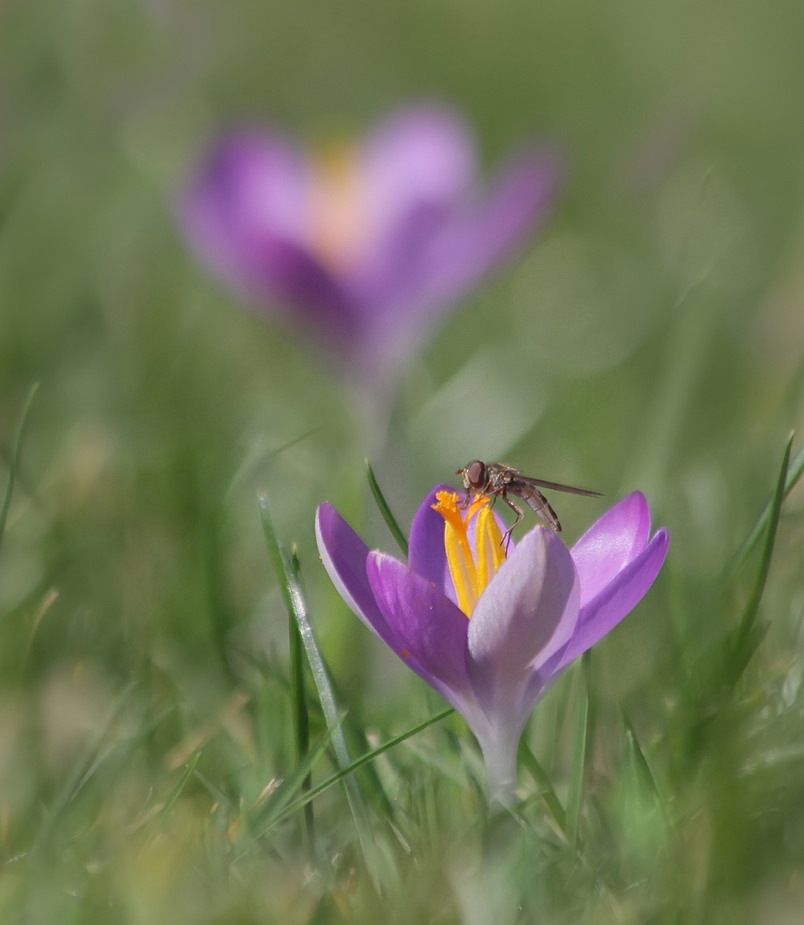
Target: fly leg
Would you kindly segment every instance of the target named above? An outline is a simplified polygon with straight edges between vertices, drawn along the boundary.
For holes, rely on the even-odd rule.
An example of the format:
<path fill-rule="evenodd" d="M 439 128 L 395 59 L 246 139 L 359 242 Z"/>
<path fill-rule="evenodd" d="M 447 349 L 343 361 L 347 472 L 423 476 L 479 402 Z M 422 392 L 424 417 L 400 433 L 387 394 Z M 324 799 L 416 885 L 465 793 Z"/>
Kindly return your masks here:
<path fill-rule="evenodd" d="M 500 496 L 509 508 L 515 513 L 516 517 L 514 523 L 504 533 L 501 541 L 501 545 L 504 545 L 507 552 L 511 534 L 524 517 L 523 511 L 508 498 L 507 494 L 503 493 Z"/>

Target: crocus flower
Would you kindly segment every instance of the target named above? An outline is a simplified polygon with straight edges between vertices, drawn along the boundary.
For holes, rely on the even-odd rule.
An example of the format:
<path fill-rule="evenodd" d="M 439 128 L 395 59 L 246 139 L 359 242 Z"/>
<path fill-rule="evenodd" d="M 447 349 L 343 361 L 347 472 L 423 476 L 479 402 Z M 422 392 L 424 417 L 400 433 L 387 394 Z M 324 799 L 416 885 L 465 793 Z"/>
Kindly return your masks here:
<path fill-rule="evenodd" d="M 524 726 L 535 704 L 568 665 L 616 626 L 644 596 L 664 563 L 669 537 L 664 527 L 650 537 L 650 513 L 644 496 L 636 491 L 610 508 L 570 549 L 555 533 L 537 525 L 516 544 L 504 544 L 499 520 L 483 497 L 464 509 L 460 495 L 442 485 L 427 495 L 412 522 L 407 565 L 382 551 L 371 551 L 329 503 L 318 508 L 316 526 L 318 546 L 325 567 L 341 596 L 358 617 L 412 669 L 462 715 L 479 742 L 485 760 L 492 802 L 507 803 L 516 787 L 516 751 Z"/>
<path fill-rule="evenodd" d="M 384 393 L 403 363 L 446 307 L 469 288 L 543 218 L 558 183 L 557 161 L 552 153 L 524 150 L 502 171 L 490 192 L 480 195 L 475 187 L 475 150 L 466 128 L 453 112 L 434 106 L 421 106 L 396 112 L 357 145 L 344 144 L 319 152 L 302 148 L 272 128 L 248 128 L 226 134 L 210 149 L 188 186 L 180 205 L 180 219 L 189 242 L 203 261 L 265 314 L 279 315 L 294 328 L 301 327 L 353 382 Z"/>

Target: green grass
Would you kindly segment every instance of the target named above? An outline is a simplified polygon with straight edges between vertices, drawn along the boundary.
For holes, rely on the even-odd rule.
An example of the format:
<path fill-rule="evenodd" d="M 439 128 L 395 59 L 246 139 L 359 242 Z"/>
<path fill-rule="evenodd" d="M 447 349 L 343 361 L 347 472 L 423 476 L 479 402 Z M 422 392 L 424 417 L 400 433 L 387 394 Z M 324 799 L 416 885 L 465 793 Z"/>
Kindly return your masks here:
<path fill-rule="evenodd" d="M 801 489 L 804 388 L 802 233 L 801 7 L 790 0 L 772 4 L 527 3 L 248 4 L 14 0 L 0 5 L 0 881 L 0 921 L 34 923 L 471 923 L 781 923 L 799 920 L 804 878 L 803 606 Z M 531 132 L 560 139 L 569 155 L 567 187 L 542 236 L 460 303 L 403 375 L 386 442 L 365 433 L 351 398 L 300 342 L 251 313 L 189 258 L 171 220 L 176 191 L 206 134 L 240 116 L 277 120 L 308 138 L 340 137 L 409 98 L 435 95 L 454 102 L 475 125 L 484 170 Z M 569 541 L 621 495 L 639 487 L 672 537 L 668 562 L 647 597 L 616 631 L 562 677 L 535 711 L 519 751 L 519 802 L 507 816 L 488 819 L 482 758 L 462 719 L 385 651 L 340 602 L 319 561 L 312 532 L 316 505 L 331 500 L 371 544 L 396 554 L 420 497 L 470 458 L 502 459 L 540 476 L 602 490 L 601 501 L 562 496 L 560 514 Z"/>

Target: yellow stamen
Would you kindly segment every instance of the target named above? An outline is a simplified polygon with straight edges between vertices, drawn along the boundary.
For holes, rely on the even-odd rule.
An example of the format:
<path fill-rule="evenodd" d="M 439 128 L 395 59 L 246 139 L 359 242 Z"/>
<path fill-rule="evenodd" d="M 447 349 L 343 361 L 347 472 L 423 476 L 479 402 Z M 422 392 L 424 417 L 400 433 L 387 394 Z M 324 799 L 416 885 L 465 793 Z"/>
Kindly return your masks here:
<path fill-rule="evenodd" d="M 491 579 L 506 557 L 506 547 L 497 521 L 493 515 L 490 506 L 486 505 L 478 512 L 476 523 L 476 542 L 479 582 L 481 589 L 485 587 Z"/>
<path fill-rule="evenodd" d="M 311 171 L 310 204 L 310 236 L 312 248 L 322 262 L 336 270 L 348 265 L 359 251 L 365 236 L 365 208 L 355 150 L 350 144 L 342 142 L 329 145 L 315 155 Z"/>
<path fill-rule="evenodd" d="M 489 499 L 484 496 L 476 496 L 465 510 L 458 508 L 461 498 L 457 493 L 442 491 L 436 494 L 437 502 L 432 506 L 445 520 L 444 542 L 447 561 L 460 609 L 470 618 L 479 597 L 505 558 L 506 553 L 501 532 L 488 504 Z M 475 514 L 474 554 L 467 533 L 471 521 Z"/>

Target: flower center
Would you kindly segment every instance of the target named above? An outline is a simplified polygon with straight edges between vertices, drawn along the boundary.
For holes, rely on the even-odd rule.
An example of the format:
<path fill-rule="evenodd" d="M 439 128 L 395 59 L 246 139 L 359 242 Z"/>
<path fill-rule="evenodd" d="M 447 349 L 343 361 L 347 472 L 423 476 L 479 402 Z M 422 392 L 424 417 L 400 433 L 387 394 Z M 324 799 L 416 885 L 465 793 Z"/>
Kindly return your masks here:
<path fill-rule="evenodd" d="M 366 212 L 358 160 L 355 147 L 346 141 L 328 145 L 314 154 L 309 175 L 309 231 L 311 248 L 324 265 L 336 271 L 349 267 L 359 253 L 365 238 Z"/>
<path fill-rule="evenodd" d="M 442 516 L 445 522 L 444 539 L 447 562 L 456 593 L 458 606 L 469 618 L 481 594 L 506 557 L 502 534 L 485 496 L 476 496 L 466 508 L 460 508 L 461 497 L 455 492 L 441 491 L 436 494 L 436 503 L 431 507 Z"/>

